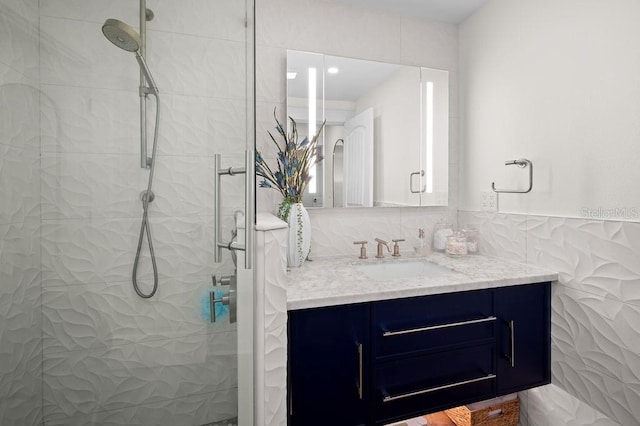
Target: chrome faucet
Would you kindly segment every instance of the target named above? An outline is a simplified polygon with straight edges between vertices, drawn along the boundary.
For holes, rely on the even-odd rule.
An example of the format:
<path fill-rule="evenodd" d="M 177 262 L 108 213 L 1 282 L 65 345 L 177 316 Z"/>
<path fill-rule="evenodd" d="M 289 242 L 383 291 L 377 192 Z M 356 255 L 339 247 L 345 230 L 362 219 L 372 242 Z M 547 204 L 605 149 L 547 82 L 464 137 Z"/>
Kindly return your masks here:
<path fill-rule="evenodd" d="M 382 246 L 386 246 L 388 252 L 392 252 L 391 251 L 387 242 L 378 238 L 375 238 L 375 240 L 378 244 L 377 245 L 377 253 L 375 257 L 378 258 L 383 258 L 384 256 L 382 248 Z"/>

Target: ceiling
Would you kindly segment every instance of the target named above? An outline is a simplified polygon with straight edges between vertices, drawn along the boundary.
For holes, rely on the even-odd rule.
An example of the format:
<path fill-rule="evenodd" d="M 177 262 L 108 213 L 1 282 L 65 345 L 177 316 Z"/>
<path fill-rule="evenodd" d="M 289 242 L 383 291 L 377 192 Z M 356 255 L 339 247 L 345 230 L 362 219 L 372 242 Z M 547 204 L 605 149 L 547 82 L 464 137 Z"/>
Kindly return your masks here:
<path fill-rule="evenodd" d="M 335 2 L 349 4 L 361 7 L 374 9 L 406 16 L 415 17 L 457 24 L 463 21 L 489 0 L 328 0 Z"/>

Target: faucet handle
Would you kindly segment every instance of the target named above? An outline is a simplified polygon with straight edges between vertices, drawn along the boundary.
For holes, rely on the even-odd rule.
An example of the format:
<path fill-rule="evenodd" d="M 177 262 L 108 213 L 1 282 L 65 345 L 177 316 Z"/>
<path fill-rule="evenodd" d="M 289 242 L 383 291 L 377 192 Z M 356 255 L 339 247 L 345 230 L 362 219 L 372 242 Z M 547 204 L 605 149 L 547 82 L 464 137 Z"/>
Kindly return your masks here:
<path fill-rule="evenodd" d="M 394 242 L 393 252 L 392 256 L 397 257 L 401 256 L 400 255 L 399 247 L 398 242 L 402 242 L 406 240 L 404 239 L 392 239 L 392 242 Z"/>
<path fill-rule="evenodd" d="M 354 241 L 353 243 L 354 245 L 359 244 L 361 244 L 360 253 L 359 259 L 367 259 L 366 251 L 366 247 L 364 246 L 369 242 L 367 241 L 364 240 L 360 241 Z"/>

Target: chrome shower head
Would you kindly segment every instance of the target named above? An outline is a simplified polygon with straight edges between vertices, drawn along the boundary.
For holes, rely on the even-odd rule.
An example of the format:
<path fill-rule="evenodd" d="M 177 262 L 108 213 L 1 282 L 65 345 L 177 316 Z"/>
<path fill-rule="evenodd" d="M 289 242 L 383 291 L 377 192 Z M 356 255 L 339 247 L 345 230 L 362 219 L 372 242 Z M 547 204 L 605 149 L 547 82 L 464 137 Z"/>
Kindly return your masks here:
<path fill-rule="evenodd" d="M 146 63 L 146 62 L 140 51 L 141 41 L 140 37 L 134 29 L 125 23 L 116 19 L 107 19 L 102 27 L 102 31 L 106 38 L 118 47 L 126 51 L 135 53 L 136 58 L 150 88 L 156 95 L 158 91 L 157 86 Z"/>
<path fill-rule="evenodd" d="M 102 31 L 106 38 L 118 47 L 130 52 L 136 52 L 140 49 L 141 43 L 140 37 L 134 29 L 125 23 L 116 19 L 107 19 L 102 27 Z"/>

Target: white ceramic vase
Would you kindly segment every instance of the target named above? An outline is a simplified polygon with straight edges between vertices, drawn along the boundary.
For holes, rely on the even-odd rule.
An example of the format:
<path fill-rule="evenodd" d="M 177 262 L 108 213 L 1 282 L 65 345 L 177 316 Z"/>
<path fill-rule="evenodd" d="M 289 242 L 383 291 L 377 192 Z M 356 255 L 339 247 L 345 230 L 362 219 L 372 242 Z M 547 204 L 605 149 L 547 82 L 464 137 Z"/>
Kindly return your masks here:
<path fill-rule="evenodd" d="M 302 203 L 292 203 L 287 220 L 289 227 L 287 262 L 289 267 L 298 267 L 302 266 L 310 253 L 311 239 L 311 225 L 308 213 Z"/>

